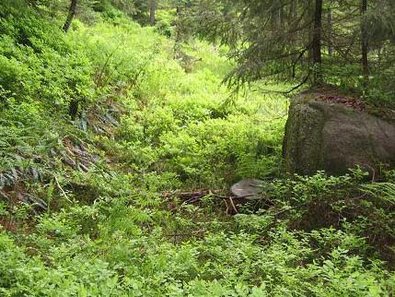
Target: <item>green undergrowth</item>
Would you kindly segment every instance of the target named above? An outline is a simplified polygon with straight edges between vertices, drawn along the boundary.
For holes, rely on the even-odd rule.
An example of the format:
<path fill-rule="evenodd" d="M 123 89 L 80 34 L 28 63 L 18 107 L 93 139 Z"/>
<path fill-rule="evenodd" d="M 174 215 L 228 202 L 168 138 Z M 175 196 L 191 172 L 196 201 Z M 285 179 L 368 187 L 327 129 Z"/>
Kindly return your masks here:
<path fill-rule="evenodd" d="M 158 32 L 157 28 L 142 27 L 123 18 L 88 26 L 77 20 L 67 36 L 41 16 L 17 10 L 12 12 L 16 18 L 0 19 L 0 66 L 0 296 L 390 296 L 395 290 L 393 268 L 395 175 L 390 172 L 378 182 L 370 182 L 357 170 L 344 177 L 329 177 L 322 173 L 309 177 L 281 177 L 281 144 L 287 107 L 286 97 L 249 90 L 234 98 L 220 82 L 232 65 L 224 56 L 224 49 L 199 41 L 178 45 Z M 243 178 L 258 178 L 266 180 L 259 200 L 236 205 L 238 213 L 233 216 L 226 213 L 225 197 L 231 184 Z M 72 121 L 66 112 L 72 100 L 80 102 L 77 119 Z M 286 90 L 288 85 L 256 87 Z M 185 202 L 199 192 L 195 203 Z"/>

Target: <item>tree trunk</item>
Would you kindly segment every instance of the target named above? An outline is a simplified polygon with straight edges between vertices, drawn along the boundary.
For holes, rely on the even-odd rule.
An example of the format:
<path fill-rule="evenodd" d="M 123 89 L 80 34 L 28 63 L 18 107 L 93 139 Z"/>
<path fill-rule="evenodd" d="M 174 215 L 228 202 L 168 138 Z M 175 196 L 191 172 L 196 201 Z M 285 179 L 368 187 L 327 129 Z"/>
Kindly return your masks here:
<path fill-rule="evenodd" d="M 77 4 L 77 0 L 71 0 L 71 1 L 67 18 L 65 23 L 63 27 L 63 31 L 67 33 L 71 25 L 73 19 L 76 13 Z"/>
<path fill-rule="evenodd" d="M 317 85 L 322 84 L 323 80 L 321 68 L 322 58 L 321 48 L 322 32 L 322 18 L 323 0 L 315 0 L 314 23 L 313 31 L 312 50 L 312 56 L 314 71 L 313 84 Z"/>
<path fill-rule="evenodd" d="M 290 9 L 291 9 L 291 17 L 294 21 L 297 17 L 297 0 L 292 0 Z"/>
<path fill-rule="evenodd" d="M 327 26 L 328 24 L 328 55 L 331 56 L 333 55 L 333 51 L 332 36 L 332 26 L 333 28 L 332 19 L 332 10 L 333 9 L 329 8 L 328 13 Z"/>
<path fill-rule="evenodd" d="M 150 25 L 153 26 L 155 25 L 156 21 L 156 14 L 157 4 L 157 0 L 150 0 Z"/>
<path fill-rule="evenodd" d="M 79 109 L 79 100 L 77 99 L 72 99 L 69 104 L 69 109 L 68 113 L 71 119 L 74 121 L 77 117 Z"/>
<path fill-rule="evenodd" d="M 367 88 L 369 79 L 369 71 L 368 50 L 368 31 L 365 20 L 364 18 L 367 11 L 367 0 L 362 0 L 361 7 L 361 47 L 362 61 L 361 59 L 362 64 L 363 84 L 364 88 Z"/>

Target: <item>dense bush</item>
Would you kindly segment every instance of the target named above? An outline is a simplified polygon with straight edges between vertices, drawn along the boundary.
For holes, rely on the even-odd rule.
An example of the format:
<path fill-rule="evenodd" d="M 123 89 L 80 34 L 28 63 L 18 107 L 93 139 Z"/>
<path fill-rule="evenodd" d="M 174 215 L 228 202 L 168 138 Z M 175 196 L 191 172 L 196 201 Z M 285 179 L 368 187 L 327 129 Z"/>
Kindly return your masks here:
<path fill-rule="evenodd" d="M 80 47 L 72 46 L 59 27 L 54 23 L 43 18 L 37 13 L 21 5 L 19 10 L 7 10 L 7 2 L 0 6 L 7 11 L 7 17 L 1 19 L 0 26 L 1 39 L 0 54 L 0 64 L 2 92 L 18 101 L 37 101 L 41 103 L 47 108 L 51 108 L 54 112 L 59 110 L 65 113 L 68 103 L 72 100 L 88 101 L 93 99 L 94 86 L 91 79 L 93 74 L 90 61 Z"/>

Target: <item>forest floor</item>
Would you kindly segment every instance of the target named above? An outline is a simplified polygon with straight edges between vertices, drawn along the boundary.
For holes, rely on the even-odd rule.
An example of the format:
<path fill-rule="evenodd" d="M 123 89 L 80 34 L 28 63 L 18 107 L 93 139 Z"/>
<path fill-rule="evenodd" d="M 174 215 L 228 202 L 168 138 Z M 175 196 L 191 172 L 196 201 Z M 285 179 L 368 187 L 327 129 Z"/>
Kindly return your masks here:
<path fill-rule="evenodd" d="M 93 81 L 99 89 L 93 102 L 87 102 L 83 113 L 74 122 L 50 110 L 43 104 L 28 99 L 22 103 L 10 100 L 7 108 L 0 111 L 0 197 L 0 296 L 390 296 L 395 290 L 395 276 L 392 271 L 394 172 L 389 172 L 383 184 L 365 182 L 363 173 L 357 170 L 343 177 L 329 177 L 320 172 L 311 177 L 288 177 L 281 174 L 281 149 L 288 104 L 285 96 L 260 92 L 265 86 L 257 84 L 234 98 L 221 81 L 232 65 L 225 56 L 226 50 L 197 40 L 182 46 L 182 56 L 174 54 L 174 42 L 154 31 L 124 20 L 122 26 L 103 23 L 88 27 L 80 24 L 70 33 L 68 42 L 80 49 L 84 49 L 92 64 L 97 63 L 99 71 Z M 244 178 L 258 178 L 264 181 L 261 198 L 238 205 L 228 199 L 230 185 Z M 288 90 L 288 84 L 272 84 L 269 89 Z"/>

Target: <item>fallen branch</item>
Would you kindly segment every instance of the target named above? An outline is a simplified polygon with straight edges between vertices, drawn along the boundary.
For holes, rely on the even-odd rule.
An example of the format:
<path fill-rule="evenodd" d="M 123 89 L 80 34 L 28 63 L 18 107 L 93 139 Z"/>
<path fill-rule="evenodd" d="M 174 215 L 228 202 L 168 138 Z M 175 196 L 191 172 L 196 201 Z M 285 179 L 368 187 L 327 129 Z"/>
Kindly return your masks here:
<path fill-rule="evenodd" d="M 223 192 L 223 190 L 207 190 L 203 189 L 205 190 L 199 190 L 187 192 L 182 192 L 178 191 L 168 192 L 162 193 L 162 197 L 166 198 L 170 198 L 175 197 L 182 199 L 182 200 L 199 199 L 209 195 L 214 196 L 214 197 L 219 196 L 218 194 Z"/>
<path fill-rule="evenodd" d="M 73 201 L 71 201 L 66 193 L 61 186 L 56 176 L 54 176 L 54 179 L 59 189 L 62 193 L 65 199 L 71 203 Z"/>
<path fill-rule="evenodd" d="M 198 191 L 184 192 L 178 192 L 176 191 L 164 193 L 161 196 L 167 199 L 172 198 L 178 198 L 182 200 L 181 205 L 190 204 L 196 203 L 200 201 L 203 197 L 210 196 L 214 198 L 224 200 L 226 207 L 226 214 L 235 214 L 239 213 L 234 200 L 243 200 L 243 197 L 239 197 L 232 195 L 220 195 L 225 191 L 221 190 L 196 190 Z"/>

